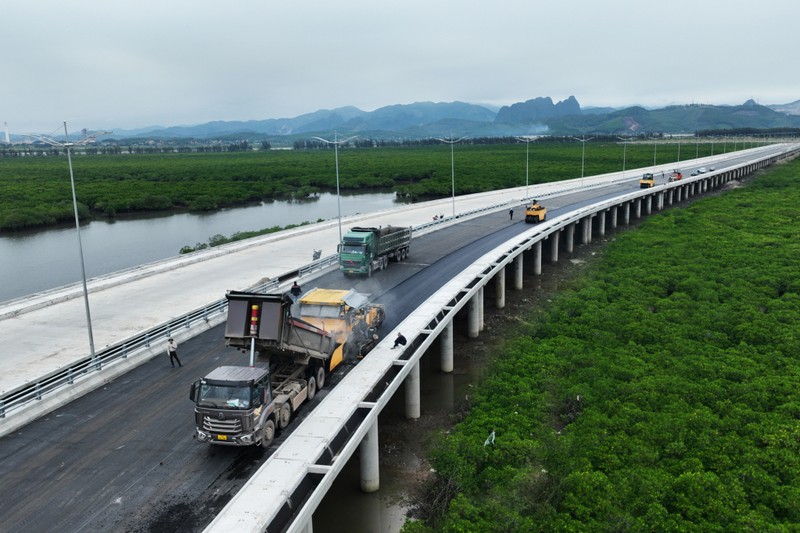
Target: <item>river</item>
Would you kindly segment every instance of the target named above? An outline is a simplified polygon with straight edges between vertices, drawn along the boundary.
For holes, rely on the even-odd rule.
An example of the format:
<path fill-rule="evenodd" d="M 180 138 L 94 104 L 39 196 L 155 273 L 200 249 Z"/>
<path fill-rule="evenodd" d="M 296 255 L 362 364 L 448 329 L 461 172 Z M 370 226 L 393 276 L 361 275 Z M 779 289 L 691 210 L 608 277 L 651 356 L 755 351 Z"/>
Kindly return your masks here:
<path fill-rule="evenodd" d="M 289 202 L 279 201 L 227 209 L 208 214 L 182 213 L 143 217 L 122 217 L 112 220 L 96 220 L 81 225 L 80 233 L 87 279 L 178 255 L 182 247 L 208 241 L 214 235 L 229 236 L 240 231 L 255 231 L 272 227 L 336 218 L 339 210 L 336 195 L 326 193 L 313 200 L 302 202 Z M 77 235 L 74 225 L 56 229 L 13 233 L 0 236 L 0 279 L 4 280 L 0 287 L 0 302 L 16 298 L 81 281 L 81 270 Z M 345 216 L 393 208 L 398 206 L 393 193 L 341 195 L 341 215 Z"/>

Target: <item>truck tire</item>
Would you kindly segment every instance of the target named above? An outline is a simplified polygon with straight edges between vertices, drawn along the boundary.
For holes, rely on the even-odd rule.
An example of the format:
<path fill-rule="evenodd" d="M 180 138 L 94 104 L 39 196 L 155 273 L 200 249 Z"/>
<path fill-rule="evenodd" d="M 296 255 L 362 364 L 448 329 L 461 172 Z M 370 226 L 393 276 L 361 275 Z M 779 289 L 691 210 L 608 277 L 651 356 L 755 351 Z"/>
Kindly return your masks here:
<path fill-rule="evenodd" d="M 321 390 L 325 384 L 325 371 L 323 367 L 319 366 L 316 370 L 316 378 L 317 390 Z"/>
<path fill-rule="evenodd" d="M 261 434 L 261 440 L 260 445 L 265 449 L 269 448 L 274 440 L 275 434 L 275 425 L 272 419 L 268 419 L 265 423 L 262 429 Z"/>
<path fill-rule="evenodd" d="M 367 272 L 367 276 L 368 278 L 371 277 L 372 273 L 372 266 L 371 262 L 368 266 Z"/>
<path fill-rule="evenodd" d="M 288 402 L 281 405 L 277 414 L 278 418 L 278 425 L 281 430 L 284 430 L 289 424 L 291 420 L 292 416 L 292 410 L 291 406 Z"/>
<path fill-rule="evenodd" d="M 307 397 L 309 401 L 315 397 L 317 390 L 317 386 L 315 377 L 311 376 L 308 380 L 307 391 Z"/>

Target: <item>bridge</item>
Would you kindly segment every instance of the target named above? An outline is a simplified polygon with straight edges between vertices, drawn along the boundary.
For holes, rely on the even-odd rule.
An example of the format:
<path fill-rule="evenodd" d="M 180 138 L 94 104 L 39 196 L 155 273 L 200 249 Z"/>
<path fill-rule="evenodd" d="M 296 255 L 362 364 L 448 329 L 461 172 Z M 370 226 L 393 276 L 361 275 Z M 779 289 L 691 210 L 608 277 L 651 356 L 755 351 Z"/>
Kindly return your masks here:
<path fill-rule="evenodd" d="M 453 371 L 452 337 L 455 317 L 463 316 L 469 338 L 480 336 L 486 298 L 503 308 L 507 284 L 521 290 L 523 263 L 532 263 L 534 274 L 541 273 L 543 259 L 557 263 L 561 252 L 571 253 L 575 245 L 587 243 L 613 229 L 674 204 L 721 187 L 756 170 L 796 154 L 798 145 L 781 145 L 738 152 L 691 164 L 718 167 L 717 171 L 668 183 L 640 191 L 631 186 L 640 173 L 612 174 L 534 187 L 534 195 L 555 206 L 561 198 L 563 207 L 552 212 L 547 223 L 523 227 L 474 247 L 482 253 L 468 257 L 456 276 L 440 280 L 436 288 L 397 325 L 411 342 L 399 353 L 382 342 L 310 411 L 214 520 L 208 530 L 283 531 L 310 530 L 314 510 L 347 460 L 359 449 L 362 490 L 371 491 L 379 488 L 377 416 L 390 398 L 403 387 L 407 418 L 419 417 L 419 359 L 426 351 L 437 350 L 443 372 Z M 0 305 L 4 342 L 0 356 L 5 371 L 0 384 L 0 430 L 4 435 L 25 427 L 29 422 L 163 354 L 164 338 L 172 335 L 182 342 L 224 321 L 225 311 L 219 300 L 226 290 L 253 287 L 281 289 L 298 276 L 305 285 L 331 267 L 330 257 L 309 263 L 310 252 L 336 241 L 336 221 L 154 264 L 90 281 L 94 321 L 108 327 L 98 329 L 98 345 L 108 346 L 87 358 L 85 331 L 81 326 L 83 311 L 79 287 L 69 287 Z M 481 216 L 524 204 L 523 188 L 458 198 L 457 216 L 431 222 L 434 214 L 447 213 L 451 200 L 427 203 L 349 220 L 345 224 L 414 225 L 417 237 L 438 232 Z M 190 419 L 190 410 L 185 403 L 177 411 Z"/>

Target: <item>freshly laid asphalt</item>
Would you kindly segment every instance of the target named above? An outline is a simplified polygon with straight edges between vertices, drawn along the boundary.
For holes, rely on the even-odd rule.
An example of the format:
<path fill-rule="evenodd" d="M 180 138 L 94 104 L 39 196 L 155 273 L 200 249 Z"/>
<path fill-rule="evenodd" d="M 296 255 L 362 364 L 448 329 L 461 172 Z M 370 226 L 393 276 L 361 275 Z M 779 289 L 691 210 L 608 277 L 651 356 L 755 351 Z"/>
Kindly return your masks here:
<path fill-rule="evenodd" d="M 144 265 L 87 281 L 94 347 L 97 352 L 133 337 L 139 333 L 221 299 L 228 290 L 244 290 L 264 281 L 276 278 L 311 263 L 313 250 L 322 250 L 322 257 L 334 255 L 339 236 L 338 219 L 327 221 Z M 82 284 L 74 284 L 0 304 L 0 395 L 13 391 L 89 356 L 90 351 Z M 419 230 L 422 234 L 465 219 L 463 214 L 493 206 L 500 211 L 515 207 L 519 218 L 526 194 L 543 196 L 566 185 L 561 183 L 502 190 L 402 206 L 395 209 L 341 218 L 342 233 L 354 226 L 431 226 Z M 433 216 L 445 215 L 445 220 L 432 225 Z M 454 211 L 458 219 L 451 218 Z"/>

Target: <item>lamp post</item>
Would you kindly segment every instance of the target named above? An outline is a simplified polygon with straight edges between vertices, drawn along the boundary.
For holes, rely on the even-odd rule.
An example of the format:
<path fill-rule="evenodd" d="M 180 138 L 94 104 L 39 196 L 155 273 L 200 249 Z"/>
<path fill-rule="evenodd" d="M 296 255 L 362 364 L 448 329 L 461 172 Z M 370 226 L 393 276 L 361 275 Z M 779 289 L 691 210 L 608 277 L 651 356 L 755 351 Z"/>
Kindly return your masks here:
<path fill-rule="evenodd" d="M 337 200 L 338 222 L 338 229 L 339 239 L 338 243 L 341 244 L 342 240 L 341 217 L 340 191 L 339 178 L 338 151 L 338 147 L 340 144 L 344 144 L 358 136 L 352 136 L 342 140 L 337 140 L 337 133 L 335 130 L 334 135 L 334 140 L 332 141 L 319 137 L 314 137 L 312 138 L 327 144 L 333 144 L 335 151 L 335 162 L 336 184 Z"/>
<path fill-rule="evenodd" d="M 528 189 L 529 187 L 529 143 L 534 140 L 531 136 L 523 136 L 515 138 L 519 141 L 526 143 L 526 164 L 525 168 L 526 172 L 526 183 L 525 198 L 527 199 L 529 195 Z"/>
<path fill-rule="evenodd" d="M 448 139 L 438 138 L 437 140 L 445 143 L 450 144 L 451 150 L 451 179 L 452 201 L 452 217 L 455 218 L 455 198 L 454 175 L 454 145 L 464 139 L 464 137 L 455 140 L 451 137 Z"/>
<path fill-rule="evenodd" d="M 657 144 L 656 138 L 654 136 L 654 149 L 653 168 L 653 172 L 655 173 L 656 162 Z"/>
<path fill-rule="evenodd" d="M 593 138 L 585 138 L 585 137 L 581 139 L 575 137 L 571 137 L 574 139 L 581 142 L 582 144 L 582 148 L 581 171 L 581 188 L 583 185 L 584 172 L 585 150 L 585 143 Z"/>
<path fill-rule="evenodd" d="M 77 238 L 80 259 L 85 310 L 89 343 L 90 353 L 92 361 L 96 365 L 96 359 L 88 294 L 85 265 L 80 230 L 80 226 L 75 184 L 73 169 L 71 159 L 71 147 L 76 146 L 84 145 L 96 140 L 98 136 L 110 133 L 112 131 L 102 131 L 88 135 L 80 141 L 73 143 L 69 142 L 68 137 L 67 125 L 65 121 L 64 124 L 65 139 L 63 143 L 55 140 L 49 137 L 35 134 L 25 134 L 26 136 L 35 138 L 47 144 L 65 149 L 68 158 L 68 162 Z"/>
<path fill-rule="evenodd" d="M 624 149 L 623 150 L 623 157 L 622 174 L 622 178 L 624 181 L 626 166 L 626 154 L 627 142 L 627 138 L 620 137 L 616 137 L 623 142 Z"/>

